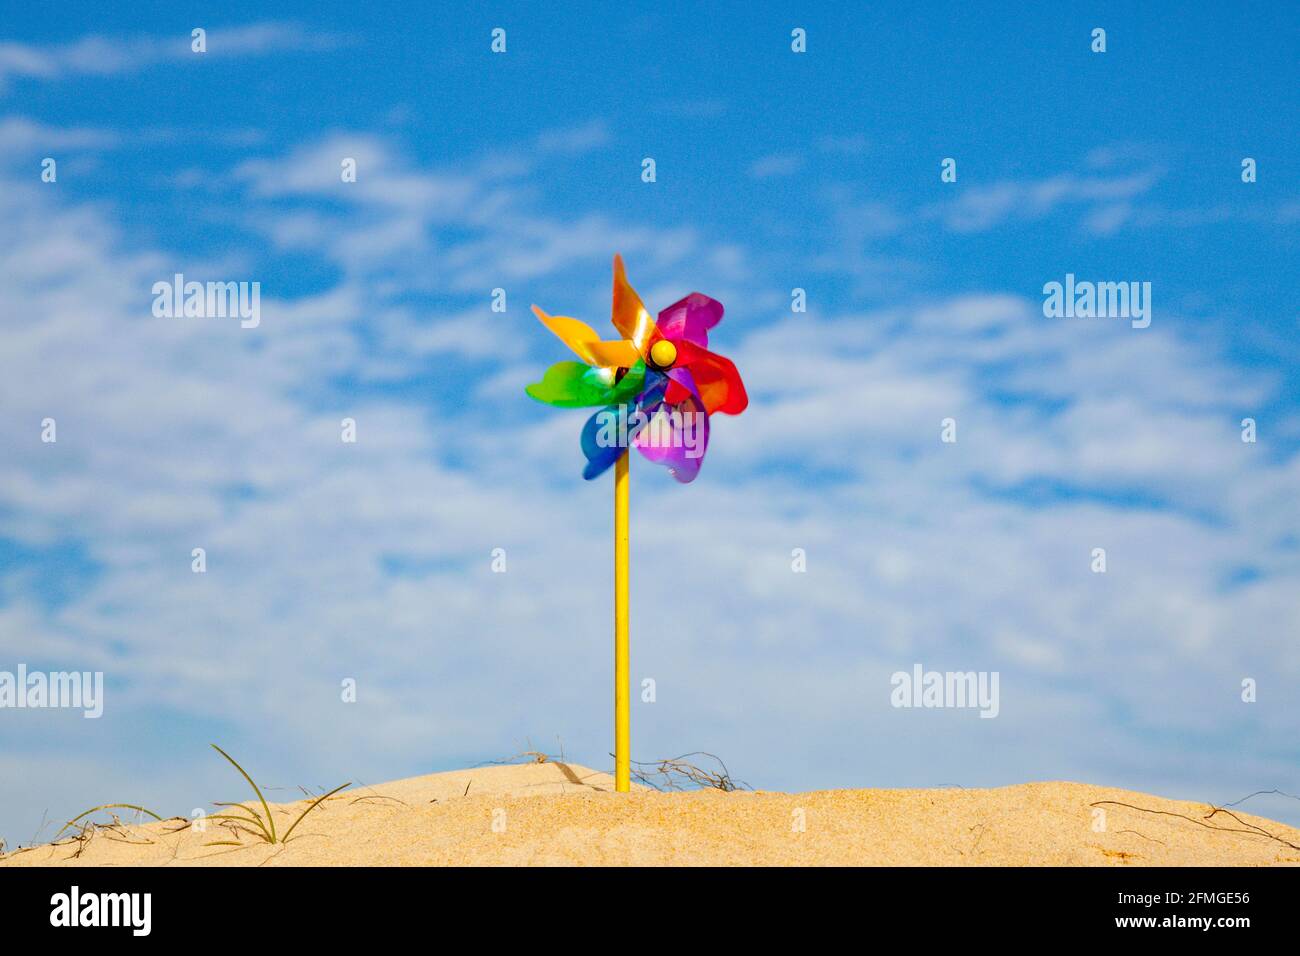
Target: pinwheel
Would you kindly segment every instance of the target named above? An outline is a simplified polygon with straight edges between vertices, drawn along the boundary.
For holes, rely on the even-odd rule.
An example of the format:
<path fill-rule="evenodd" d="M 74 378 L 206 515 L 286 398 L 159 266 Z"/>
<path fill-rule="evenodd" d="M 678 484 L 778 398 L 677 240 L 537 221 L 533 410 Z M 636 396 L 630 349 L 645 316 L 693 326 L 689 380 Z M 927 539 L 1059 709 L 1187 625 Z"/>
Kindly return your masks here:
<path fill-rule="evenodd" d="M 534 304 L 532 308 L 538 319 L 582 360 L 557 362 L 546 371 L 541 382 L 526 387 L 527 394 L 541 402 L 562 408 L 599 407 L 581 430 L 580 444 L 587 461 L 582 475 L 589 480 L 615 467 L 615 779 L 617 791 L 630 790 L 629 585 L 629 444 L 651 461 L 665 466 L 677 482 L 690 483 L 698 475 L 709 440 L 709 416 L 714 413 L 741 414 L 749 402 L 740 376 L 733 362 L 708 349 L 708 333 L 723 317 L 722 303 L 696 292 L 662 310 L 654 320 L 627 279 L 621 256 L 614 256 L 612 322 L 622 339 L 603 340 L 593 328 L 574 318 L 550 315 Z"/>

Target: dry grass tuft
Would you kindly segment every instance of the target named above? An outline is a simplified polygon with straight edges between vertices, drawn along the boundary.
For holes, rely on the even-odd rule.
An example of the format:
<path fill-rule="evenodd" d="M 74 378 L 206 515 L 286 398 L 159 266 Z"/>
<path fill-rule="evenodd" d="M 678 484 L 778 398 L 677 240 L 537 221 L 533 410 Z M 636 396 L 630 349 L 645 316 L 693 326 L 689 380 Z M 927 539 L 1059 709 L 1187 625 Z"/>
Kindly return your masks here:
<path fill-rule="evenodd" d="M 734 779 L 723 761 L 715 755 L 705 752 L 692 752 L 681 756 L 649 763 L 634 761 L 632 775 L 637 781 L 662 792 L 696 789 L 714 789 L 724 792 L 732 792 L 739 789 L 751 789 L 745 782 Z M 698 764 L 711 761 L 712 767 L 702 767 Z"/>

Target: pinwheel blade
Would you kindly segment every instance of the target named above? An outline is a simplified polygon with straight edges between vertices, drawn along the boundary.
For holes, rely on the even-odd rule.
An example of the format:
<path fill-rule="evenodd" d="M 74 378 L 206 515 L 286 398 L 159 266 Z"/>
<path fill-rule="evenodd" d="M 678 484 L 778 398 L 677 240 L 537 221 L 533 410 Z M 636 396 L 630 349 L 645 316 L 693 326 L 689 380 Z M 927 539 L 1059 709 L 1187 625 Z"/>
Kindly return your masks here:
<path fill-rule="evenodd" d="M 685 392 L 686 398 L 673 404 L 666 400 L 646 409 L 649 421 L 635 436 L 634 443 L 641 454 L 649 460 L 667 467 L 671 475 L 680 483 L 690 483 L 698 475 L 707 447 L 709 435 L 709 417 L 690 373 L 684 369 L 673 369 L 667 374 L 672 381 L 668 388 L 668 393 Z"/>
<path fill-rule="evenodd" d="M 605 472 L 627 450 L 648 419 L 645 410 L 661 402 L 667 380 L 656 372 L 647 372 L 644 391 L 632 402 L 613 404 L 593 414 L 584 425 L 581 435 L 581 446 L 587 462 L 582 476 L 590 481 Z"/>
<path fill-rule="evenodd" d="M 694 292 L 660 312 L 657 324 L 659 332 L 665 337 L 675 342 L 685 341 L 703 348 L 708 346 L 707 332 L 721 321 L 724 311 L 722 303 L 698 292 Z"/>
<path fill-rule="evenodd" d="M 621 256 L 616 254 L 614 258 L 614 269 L 612 311 L 612 323 L 625 340 L 629 340 L 643 358 L 648 358 L 648 349 L 659 336 L 654 320 L 628 281 Z"/>
<path fill-rule="evenodd" d="M 748 399 L 742 379 L 734 363 L 723 356 L 701 349 L 694 357 L 689 367 L 706 409 L 711 414 L 716 412 L 737 415 L 747 409 Z"/>
<path fill-rule="evenodd" d="M 549 405 L 565 408 L 590 407 L 631 401 L 642 389 L 646 372 L 644 363 L 639 361 L 619 378 L 616 368 L 594 368 L 578 362 L 566 361 L 556 363 L 547 370 L 541 382 L 527 386 L 525 390 L 530 397 Z"/>
<path fill-rule="evenodd" d="M 535 304 L 531 309 L 542 323 L 588 365 L 598 367 L 632 368 L 641 357 L 639 352 L 633 343 L 626 341 L 601 341 L 597 332 L 584 322 L 567 316 L 551 316 Z"/>

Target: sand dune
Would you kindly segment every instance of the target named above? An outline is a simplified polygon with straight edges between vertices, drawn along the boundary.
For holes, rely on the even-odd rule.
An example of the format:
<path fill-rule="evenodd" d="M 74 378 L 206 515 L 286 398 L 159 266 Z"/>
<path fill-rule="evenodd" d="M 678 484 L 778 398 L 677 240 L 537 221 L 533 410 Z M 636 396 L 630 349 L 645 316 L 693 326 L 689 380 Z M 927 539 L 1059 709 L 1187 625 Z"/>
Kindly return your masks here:
<path fill-rule="evenodd" d="M 181 820 L 97 830 L 80 838 L 0 856 L 3 866 L 80 865 L 734 865 L 1300 865 L 1300 831 L 1259 817 L 1127 791 L 1063 782 L 1035 783 L 985 790 L 834 790 L 792 794 L 768 792 L 613 793 L 610 776 L 573 764 L 548 763 L 478 768 L 349 789 L 318 806 L 284 844 L 270 845 L 234 823 L 209 820 L 203 833 Z M 281 835 L 309 803 L 271 805 Z M 240 846 L 209 846 L 214 841 L 239 841 Z"/>

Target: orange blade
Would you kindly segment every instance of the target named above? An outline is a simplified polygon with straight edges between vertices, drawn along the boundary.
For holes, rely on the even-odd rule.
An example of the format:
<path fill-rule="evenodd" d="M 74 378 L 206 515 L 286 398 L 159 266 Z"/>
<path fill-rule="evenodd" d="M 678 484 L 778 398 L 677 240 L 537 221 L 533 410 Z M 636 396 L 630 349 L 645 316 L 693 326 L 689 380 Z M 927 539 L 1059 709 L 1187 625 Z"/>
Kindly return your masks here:
<path fill-rule="evenodd" d="M 550 315 L 534 304 L 532 310 L 542 323 L 588 365 L 595 367 L 609 367 L 632 368 L 641 356 L 630 341 L 601 341 L 597 332 L 585 323 L 570 317 Z"/>
<path fill-rule="evenodd" d="M 620 255 L 616 254 L 613 261 L 614 273 L 612 307 L 612 321 L 617 330 L 632 343 L 640 355 L 647 360 L 650 345 L 659 337 L 655 322 L 636 292 L 627 281 L 624 265 Z"/>

